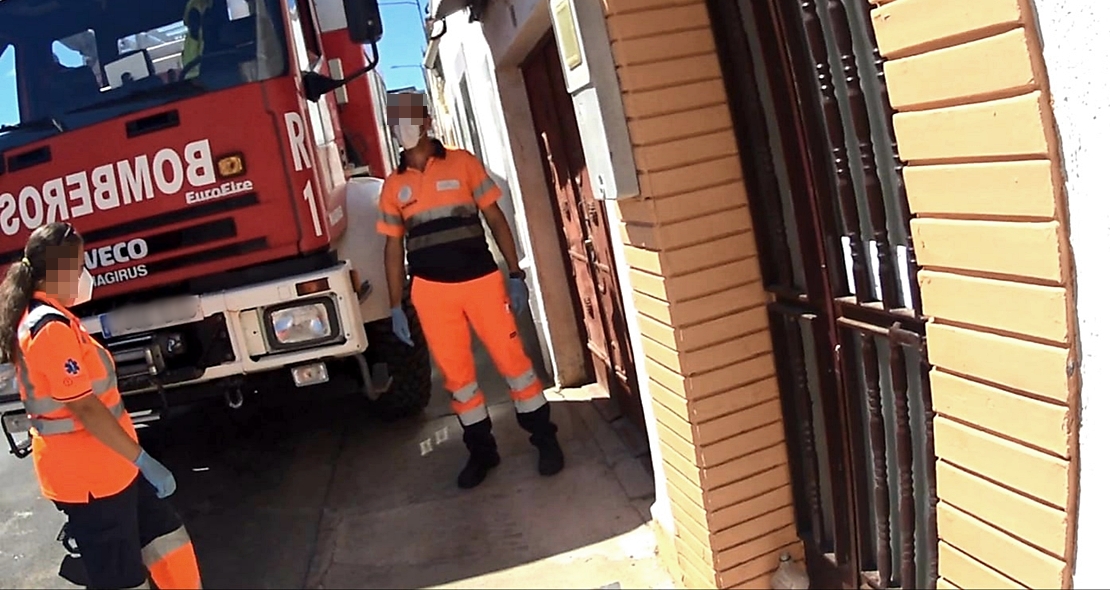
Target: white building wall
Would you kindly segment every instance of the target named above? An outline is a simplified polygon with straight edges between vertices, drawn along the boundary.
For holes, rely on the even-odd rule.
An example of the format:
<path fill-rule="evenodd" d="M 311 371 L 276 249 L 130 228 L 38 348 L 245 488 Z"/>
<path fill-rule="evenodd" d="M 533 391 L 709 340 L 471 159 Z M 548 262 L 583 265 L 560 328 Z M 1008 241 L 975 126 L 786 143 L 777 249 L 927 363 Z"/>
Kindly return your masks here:
<path fill-rule="evenodd" d="M 458 94 L 461 80 L 465 74 L 481 142 L 491 174 L 496 175 L 511 202 L 501 206 L 514 212 L 519 241 L 529 266 L 562 266 L 562 252 L 558 242 L 559 222 L 549 202 L 547 186 L 519 64 L 551 26 L 546 0 L 492 0 L 481 23 L 469 23 L 465 11 L 447 17 L 447 33 L 440 39 L 439 50 L 445 79 L 451 93 Z M 586 373 L 577 329 L 568 329 L 576 324 L 570 297 L 573 286 L 567 274 L 548 271 L 541 285 L 537 285 L 540 272 L 530 272 L 534 295 L 533 305 L 542 340 L 554 358 L 554 372 L 561 383 L 572 384 Z M 626 260 L 620 244 L 619 214 L 615 202 L 606 202 L 614 243 L 614 255 L 624 302 L 638 381 L 645 394 L 649 381 Z M 673 533 L 674 527 L 660 450 L 659 433 L 650 396 L 641 395 L 655 477 L 656 500 L 651 512 L 662 528 Z M 465 116 L 460 100 L 454 116 Z"/>
<path fill-rule="evenodd" d="M 1110 462 L 1105 458 L 1110 449 L 1110 305 L 1106 302 L 1110 287 L 1107 257 L 1110 252 L 1110 121 L 1110 72 L 1106 65 L 1106 56 L 1110 51 L 1110 2 L 1103 0 L 1080 2 L 1073 0 L 1035 0 L 1064 165 L 1065 184 L 1069 210 L 1071 243 L 1074 257 L 1080 354 L 1081 406 L 1079 433 L 1080 477 L 1075 569 L 1073 584 L 1075 588 L 1106 588 L 1110 577 L 1104 566 L 1110 550 L 1110 537 L 1105 536 L 1110 524 Z"/>

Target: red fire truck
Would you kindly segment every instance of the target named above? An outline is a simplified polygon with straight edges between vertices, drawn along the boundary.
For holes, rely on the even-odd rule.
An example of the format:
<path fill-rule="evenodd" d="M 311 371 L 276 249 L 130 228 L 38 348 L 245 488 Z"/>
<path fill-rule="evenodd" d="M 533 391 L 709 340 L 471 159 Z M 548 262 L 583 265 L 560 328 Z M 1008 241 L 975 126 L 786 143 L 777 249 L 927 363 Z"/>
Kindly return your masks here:
<path fill-rule="evenodd" d="M 380 237 L 373 232 L 378 190 L 397 158 L 385 121 L 385 89 L 374 68 L 382 29 L 376 0 L 0 0 L 0 117 L 12 118 L 0 130 L 0 264 L 17 261 L 30 231 L 55 220 L 71 221 L 86 238 L 85 265 L 95 277 L 94 300 L 75 309 L 89 332 L 106 344 L 116 360 L 119 386 L 130 412 L 158 417 L 166 408 L 221 394 L 233 408 L 243 404 L 243 394 L 264 393 L 289 382 L 305 388 L 352 376 L 383 415 L 397 417 L 419 412 L 429 402 L 430 384 L 429 356 L 410 306 L 417 346 L 409 348 L 391 335 Z M 0 408 L 9 445 L 21 455 L 20 433 L 28 430 L 9 364 Z"/>

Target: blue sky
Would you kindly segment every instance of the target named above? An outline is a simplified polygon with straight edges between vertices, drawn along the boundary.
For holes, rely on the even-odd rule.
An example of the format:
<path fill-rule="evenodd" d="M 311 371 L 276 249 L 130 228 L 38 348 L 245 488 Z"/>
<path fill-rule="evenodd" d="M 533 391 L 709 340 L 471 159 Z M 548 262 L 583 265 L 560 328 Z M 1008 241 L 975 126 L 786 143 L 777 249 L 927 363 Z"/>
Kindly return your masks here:
<path fill-rule="evenodd" d="M 429 0 L 379 0 L 379 7 L 383 22 L 384 33 L 379 48 L 380 61 L 377 69 L 384 78 L 388 89 L 392 89 L 413 86 L 424 90 L 424 82 L 422 64 L 425 45 L 425 39 L 422 29 L 423 12 Z"/>
<path fill-rule="evenodd" d="M 422 30 L 422 16 L 428 0 L 380 0 L 380 10 L 383 22 L 384 33 L 379 48 L 380 61 L 377 69 L 385 79 L 386 87 L 392 89 L 413 86 L 424 89 L 422 64 L 425 39 Z M 0 125 L 19 122 L 14 91 L 13 52 L 10 48 L 0 55 Z"/>

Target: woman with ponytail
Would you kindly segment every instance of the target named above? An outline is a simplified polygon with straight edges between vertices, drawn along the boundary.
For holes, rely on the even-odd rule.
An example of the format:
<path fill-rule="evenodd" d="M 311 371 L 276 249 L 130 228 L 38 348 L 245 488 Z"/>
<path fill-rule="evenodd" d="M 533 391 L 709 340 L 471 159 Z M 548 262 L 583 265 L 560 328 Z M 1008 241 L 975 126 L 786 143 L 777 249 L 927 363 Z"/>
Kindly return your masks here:
<path fill-rule="evenodd" d="M 160 588 L 200 589 L 200 579 L 192 544 L 175 510 L 163 499 L 174 492 L 176 484 L 170 471 L 140 448 L 136 431 L 117 388 L 114 362 L 109 352 L 88 334 L 70 308 L 90 300 L 94 281 L 83 263 L 84 240 L 69 223 L 43 225 L 31 233 L 20 260 L 12 264 L 0 285 L 0 355 L 16 367 L 23 404 L 31 423 L 32 455 L 42 493 L 67 515 L 66 535 L 75 542 L 80 557 L 68 556 L 61 574 L 74 583 L 93 588 L 148 588 L 150 579 Z"/>

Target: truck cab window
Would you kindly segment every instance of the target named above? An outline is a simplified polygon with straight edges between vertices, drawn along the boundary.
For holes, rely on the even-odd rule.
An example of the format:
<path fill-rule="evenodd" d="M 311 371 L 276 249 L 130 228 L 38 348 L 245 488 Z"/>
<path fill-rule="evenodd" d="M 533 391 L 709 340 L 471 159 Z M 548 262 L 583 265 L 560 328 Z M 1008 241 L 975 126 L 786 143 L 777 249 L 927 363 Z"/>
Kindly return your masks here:
<path fill-rule="evenodd" d="M 309 0 L 299 0 L 297 3 L 297 11 L 301 25 L 301 29 L 305 40 L 305 45 L 311 60 L 323 54 L 322 53 L 317 37 L 317 29 L 312 10 Z"/>
<path fill-rule="evenodd" d="M 42 120 L 56 120 L 64 130 L 91 124 L 200 93 L 215 92 L 284 75 L 287 71 L 286 41 L 282 19 L 283 0 L 161 0 L 141 4 L 141 10 L 130 0 L 63 0 L 43 4 L 34 0 L 3 0 L 0 7 L 0 48 L 11 45 L 21 58 L 13 67 L 18 80 L 18 100 L 10 104 L 23 105 L 16 124 L 36 122 L 0 139 L 0 150 L 26 143 L 50 129 L 36 123 Z"/>
<path fill-rule="evenodd" d="M 18 89 L 16 75 L 15 48 L 11 45 L 6 46 L 0 41 L 0 126 L 14 125 L 20 122 L 19 112 Z"/>

